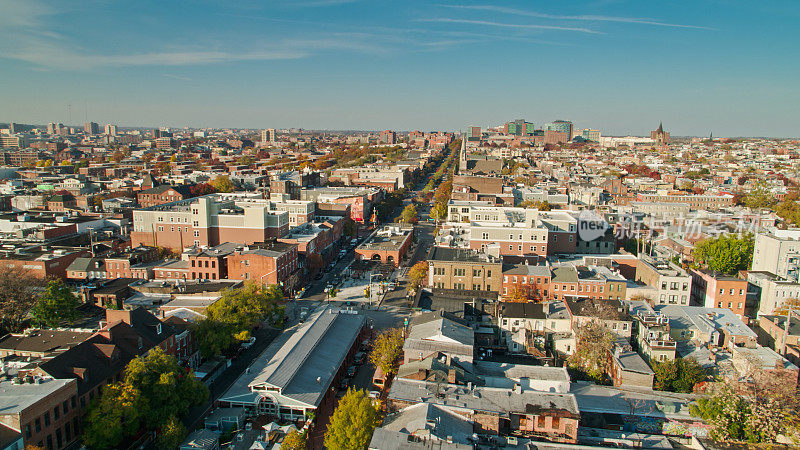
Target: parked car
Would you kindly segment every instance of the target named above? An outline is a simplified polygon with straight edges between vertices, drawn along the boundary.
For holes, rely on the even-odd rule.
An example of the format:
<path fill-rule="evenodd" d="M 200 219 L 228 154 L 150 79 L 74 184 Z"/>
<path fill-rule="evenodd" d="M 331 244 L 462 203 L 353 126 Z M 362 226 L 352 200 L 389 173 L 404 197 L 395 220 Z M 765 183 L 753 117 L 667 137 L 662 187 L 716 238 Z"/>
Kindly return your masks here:
<path fill-rule="evenodd" d="M 348 367 L 347 371 L 346 373 L 348 377 L 354 377 L 356 373 L 357 369 L 357 366 L 353 366 L 355 365 Z"/>
<path fill-rule="evenodd" d="M 365 353 L 360 351 L 361 352 L 357 352 L 354 357 L 354 362 L 359 365 L 364 363 L 365 361 Z"/>
<path fill-rule="evenodd" d="M 256 342 L 256 338 L 254 335 L 247 340 L 241 343 L 241 346 L 244 348 L 249 348 Z"/>
<path fill-rule="evenodd" d="M 351 378 L 345 378 L 341 381 L 340 386 L 340 388 L 344 390 L 346 390 L 351 384 Z"/>

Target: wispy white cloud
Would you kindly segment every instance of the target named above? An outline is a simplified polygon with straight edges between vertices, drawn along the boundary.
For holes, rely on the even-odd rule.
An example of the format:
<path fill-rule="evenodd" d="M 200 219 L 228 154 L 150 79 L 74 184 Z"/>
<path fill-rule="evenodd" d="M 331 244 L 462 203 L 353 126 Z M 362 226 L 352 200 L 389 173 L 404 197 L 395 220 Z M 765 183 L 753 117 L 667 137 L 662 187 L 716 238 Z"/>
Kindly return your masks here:
<path fill-rule="evenodd" d="M 601 34 L 603 33 L 582 27 L 574 27 L 547 25 L 531 24 L 518 24 L 498 22 L 482 20 L 456 19 L 450 18 L 426 18 L 418 20 L 424 22 L 450 23 L 478 25 L 496 27 L 535 30 L 546 30 L 567 31 L 594 34 Z"/>
<path fill-rule="evenodd" d="M 594 21 L 640 24 L 667 27 L 710 30 L 717 30 L 713 27 L 671 23 L 664 22 L 649 18 L 642 18 L 615 16 L 595 15 L 561 15 L 549 14 L 500 6 L 490 5 L 451 5 L 443 4 L 438 6 L 466 10 L 487 11 L 511 15 L 557 20 Z"/>
<path fill-rule="evenodd" d="M 192 79 L 188 77 L 182 76 L 167 73 L 163 73 L 165 74 L 161 74 L 165 77 L 174 79 L 182 81 L 192 81 Z"/>

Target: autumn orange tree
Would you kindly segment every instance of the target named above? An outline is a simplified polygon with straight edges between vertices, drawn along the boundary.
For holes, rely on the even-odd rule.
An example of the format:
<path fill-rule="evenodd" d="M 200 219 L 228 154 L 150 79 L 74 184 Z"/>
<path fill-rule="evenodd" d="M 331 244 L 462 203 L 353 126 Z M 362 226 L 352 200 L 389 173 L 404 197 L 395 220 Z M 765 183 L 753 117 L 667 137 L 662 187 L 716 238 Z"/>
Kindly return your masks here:
<path fill-rule="evenodd" d="M 410 290 L 416 292 L 421 286 L 425 285 L 428 275 L 429 266 L 427 261 L 418 261 L 409 271 L 409 280 Z"/>

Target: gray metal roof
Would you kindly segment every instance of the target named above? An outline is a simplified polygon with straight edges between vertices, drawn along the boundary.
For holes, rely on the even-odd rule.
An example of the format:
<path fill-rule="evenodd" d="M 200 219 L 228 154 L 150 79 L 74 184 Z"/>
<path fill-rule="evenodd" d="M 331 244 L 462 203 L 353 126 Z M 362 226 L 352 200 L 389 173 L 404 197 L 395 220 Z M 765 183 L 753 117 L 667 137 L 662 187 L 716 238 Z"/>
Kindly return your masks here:
<path fill-rule="evenodd" d="M 317 407 L 365 322 L 364 316 L 359 314 L 348 314 L 336 308 L 322 308 L 316 312 L 305 322 L 296 328 L 286 331 L 252 363 L 250 374 L 244 373 L 223 397 L 225 401 L 257 401 L 258 395 L 249 391 L 254 385 L 269 385 L 279 387 L 283 396 Z"/>
<path fill-rule="evenodd" d="M 396 379 L 393 383 L 388 396 L 389 399 L 413 402 L 426 402 L 436 404 L 446 408 L 483 411 L 506 415 L 512 412 L 525 412 L 530 405 L 546 410 L 561 410 L 577 415 L 579 411 L 574 395 L 528 390 L 517 393 L 510 389 L 486 387 L 469 387 L 455 385 L 430 383 L 421 381 L 405 379 Z"/>

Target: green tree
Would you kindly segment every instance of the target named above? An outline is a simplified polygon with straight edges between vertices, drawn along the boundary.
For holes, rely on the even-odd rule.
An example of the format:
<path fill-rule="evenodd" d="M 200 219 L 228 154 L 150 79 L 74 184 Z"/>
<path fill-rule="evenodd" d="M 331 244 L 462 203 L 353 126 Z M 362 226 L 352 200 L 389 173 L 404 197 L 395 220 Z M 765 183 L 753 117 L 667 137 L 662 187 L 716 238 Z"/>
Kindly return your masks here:
<path fill-rule="evenodd" d="M 377 408 L 373 404 L 372 400 L 364 390 L 355 390 L 351 388 L 340 401 L 332 416 L 325 435 L 324 442 L 326 448 L 341 450 L 363 450 L 369 442 L 375 427 L 379 425 L 380 420 Z"/>
<path fill-rule="evenodd" d="M 219 175 L 213 180 L 212 180 L 211 184 L 216 191 L 222 193 L 233 192 L 236 188 L 235 184 L 230 179 L 227 175 Z"/>
<path fill-rule="evenodd" d="M 157 445 L 159 449 L 166 450 L 174 450 L 181 444 L 187 435 L 187 431 L 181 421 L 176 417 L 172 415 L 164 427 L 162 427 L 157 439 Z"/>
<path fill-rule="evenodd" d="M 114 383 L 105 386 L 100 397 L 91 405 L 85 420 L 86 424 L 83 435 L 83 441 L 90 449 L 108 449 L 116 447 L 126 439 L 134 435 L 140 428 L 142 420 L 147 414 L 148 404 L 139 391 L 126 383 Z"/>
<path fill-rule="evenodd" d="M 417 220 L 418 213 L 416 207 L 412 204 L 408 204 L 403 210 L 400 216 L 400 223 L 416 223 L 418 219 Z"/>
<path fill-rule="evenodd" d="M 41 326 L 56 327 L 66 324 L 71 324 L 78 316 L 77 308 L 80 306 L 81 302 L 61 280 L 56 280 L 48 282 L 44 291 L 39 297 L 31 312 L 35 322 Z"/>
<path fill-rule="evenodd" d="M 145 423 L 149 429 L 157 429 L 166 425 L 172 417 L 182 416 L 190 407 L 205 402 L 209 395 L 208 388 L 190 372 L 178 365 L 177 361 L 173 356 L 165 354 L 160 347 L 155 347 L 145 356 L 138 357 L 129 363 L 125 371 L 125 383 L 141 393 L 142 397 L 147 404 L 147 414 L 145 418 Z"/>
<path fill-rule="evenodd" d="M 281 449 L 286 450 L 307 450 L 307 440 L 306 433 L 293 429 L 286 435 L 281 445 Z"/>
<path fill-rule="evenodd" d="M 718 237 L 704 240 L 696 245 L 693 254 L 695 261 L 715 271 L 731 275 L 735 275 L 740 270 L 748 270 L 751 266 L 754 248 L 754 239 L 752 234 L 745 234 L 740 236 L 732 234 L 725 234 Z"/>
<path fill-rule="evenodd" d="M 695 385 L 706 379 L 707 375 L 707 371 L 694 358 L 676 358 L 675 360 L 669 361 L 653 362 L 652 367 L 655 374 L 654 381 L 655 389 L 659 390 L 688 393 L 692 392 Z"/>
<path fill-rule="evenodd" d="M 744 205 L 751 208 L 768 208 L 775 204 L 775 201 L 772 195 L 766 187 L 763 181 L 759 181 L 744 199 Z"/>
<path fill-rule="evenodd" d="M 255 326 L 257 322 L 265 319 L 274 312 L 279 301 L 284 297 L 280 288 L 274 285 L 264 288 L 254 283 L 249 283 L 243 287 L 235 289 L 227 289 L 222 292 L 220 299 L 206 309 L 206 317 L 194 324 L 193 330 L 200 346 L 201 354 L 206 358 L 220 354 L 226 350 L 240 338 L 249 339 L 248 332 Z"/>

